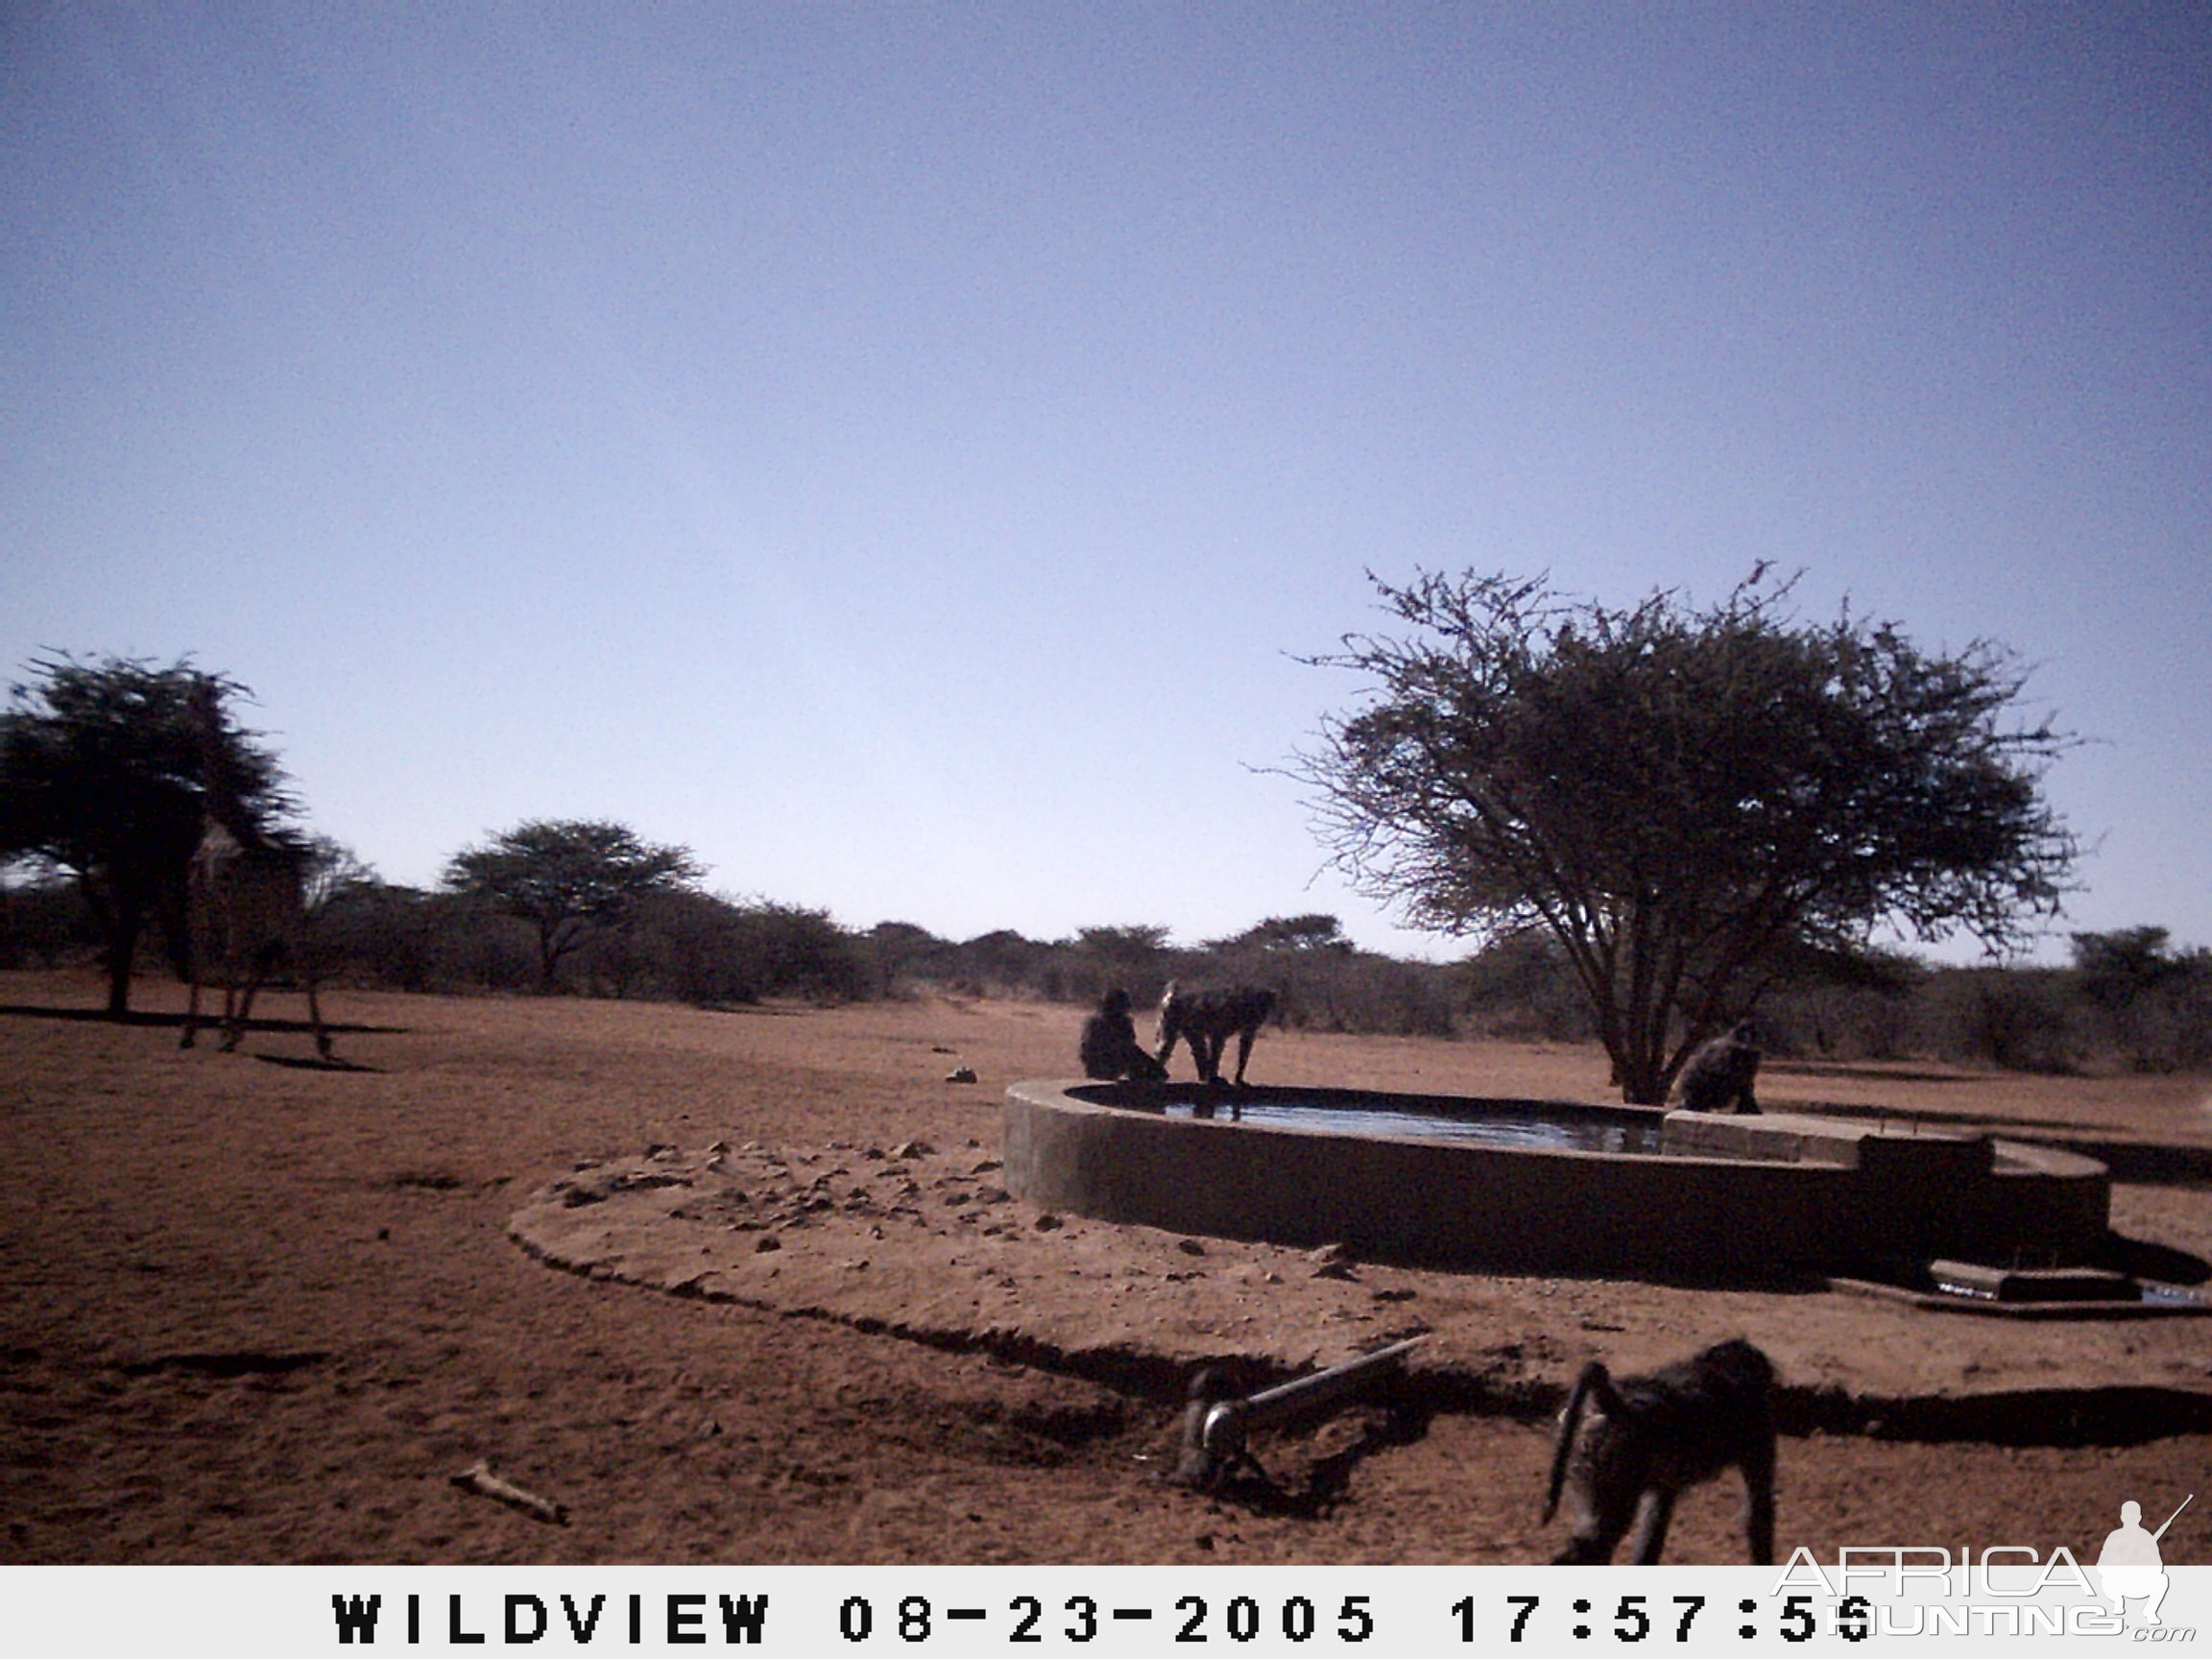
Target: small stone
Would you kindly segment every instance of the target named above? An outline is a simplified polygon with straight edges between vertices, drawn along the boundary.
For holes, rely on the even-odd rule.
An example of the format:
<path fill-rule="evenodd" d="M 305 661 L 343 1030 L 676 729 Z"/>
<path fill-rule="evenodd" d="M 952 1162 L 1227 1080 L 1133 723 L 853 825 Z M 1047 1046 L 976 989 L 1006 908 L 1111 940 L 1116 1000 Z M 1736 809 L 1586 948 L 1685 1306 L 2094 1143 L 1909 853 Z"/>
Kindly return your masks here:
<path fill-rule="evenodd" d="M 1066 1225 L 1061 1217 L 1051 1213 L 1044 1213 L 1037 1217 L 1034 1225 L 1037 1231 L 1046 1232 L 1057 1230 Z"/>
<path fill-rule="evenodd" d="M 945 1081 L 951 1084 L 975 1084 L 978 1080 L 977 1073 L 971 1068 L 963 1066 L 955 1069 L 947 1074 Z"/>
<path fill-rule="evenodd" d="M 757 1241 L 754 1248 L 756 1253 L 771 1253 L 781 1249 L 781 1241 L 775 1235 L 764 1233 Z"/>
<path fill-rule="evenodd" d="M 980 1175 L 994 1171 L 1002 1167 L 1001 1160 L 986 1159 L 973 1166 L 971 1173 Z"/>
<path fill-rule="evenodd" d="M 893 1156 L 902 1159 L 916 1159 L 934 1156 L 934 1149 L 929 1143 L 919 1141 L 907 1141 L 894 1149 Z"/>
<path fill-rule="evenodd" d="M 1202 1244 L 1194 1238 L 1184 1238 L 1177 1241 L 1177 1249 L 1187 1255 L 1203 1257 L 1206 1253 Z"/>

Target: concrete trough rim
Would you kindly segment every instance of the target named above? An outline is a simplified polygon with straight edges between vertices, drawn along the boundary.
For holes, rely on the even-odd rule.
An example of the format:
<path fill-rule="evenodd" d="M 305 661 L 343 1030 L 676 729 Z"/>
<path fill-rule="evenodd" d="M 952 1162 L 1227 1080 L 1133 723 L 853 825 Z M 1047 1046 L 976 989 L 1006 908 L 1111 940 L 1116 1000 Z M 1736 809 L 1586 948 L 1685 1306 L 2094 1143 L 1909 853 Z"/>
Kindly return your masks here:
<path fill-rule="evenodd" d="M 2075 1260 L 2102 1245 L 2109 1216 L 2109 1175 L 2094 1159 L 1980 1137 L 1886 1136 L 1870 1123 L 1863 1140 L 1883 1143 L 1871 1166 L 1687 1147 L 1651 1152 L 1505 1144 L 1165 1115 L 1167 1100 L 1238 1098 L 1185 1087 L 1030 1078 L 1006 1090 L 1006 1184 L 1019 1197 L 1105 1220 L 1293 1245 L 1339 1241 L 1359 1252 L 1410 1264 L 1510 1270 L 1749 1274 L 1835 1269 L 1911 1257 L 2028 1251 Z M 1268 1087 L 1243 1093 L 1244 1101 L 1364 1100 L 1380 1106 L 1531 1107 L 1584 1119 L 1665 1119 L 1655 1109 L 1359 1090 Z M 1789 1115 L 1739 1118 L 1747 1151 L 1762 1131 L 1791 1142 Z M 1712 1133 L 1716 1120 L 1680 1114 L 1686 1132 Z M 1958 1165 L 1979 1142 L 1982 1171 L 1961 1174 Z M 1829 1118 L 1820 1130 L 1830 1140 L 1850 1131 Z"/>

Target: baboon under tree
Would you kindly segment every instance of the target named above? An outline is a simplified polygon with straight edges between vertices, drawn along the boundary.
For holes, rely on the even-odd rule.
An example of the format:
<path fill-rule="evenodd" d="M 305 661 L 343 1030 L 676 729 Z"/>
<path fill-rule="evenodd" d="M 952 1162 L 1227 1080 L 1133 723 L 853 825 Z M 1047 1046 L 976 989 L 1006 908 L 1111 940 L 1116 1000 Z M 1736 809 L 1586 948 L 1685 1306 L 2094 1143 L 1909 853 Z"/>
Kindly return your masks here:
<path fill-rule="evenodd" d="M 1743 1020 L 1729 1031 L 1699 1046 L 1686 1063 L 1676 1082 L 1677 1104 L 1683 1109 L 1700 1112 L 1732 1110 L 1740 1115 L 1760 1113 L 1754 1094 L 1754 1083 L 1761 1059 L 1751 1022 Z"/>
<path fill-rule="evenodd" d="M 1138 1044 L 1130 1012 L 1131 998 L 1126 991 L 1117 987 L 1106 992 L 1095 1011 L 1085 1022 L 1078 1049 L 1086 1077 L 1107 1081 L 1125 1078 L 1145 1082 L 1165 1082 L 1166 1069 Z"/>
<path fill-rule="evenodd" d="M 1657 1563 L 1676 1501 L 1683 1490 L 1716 1478 L 1731 1465 L 1741 1471 L 1746 1487 L 1745 1531 L 1752 1563 L 1771 1565 L 1773 1549 L 1775 1437 L 1771 1397 L 1774 1370 L 1767 1356 L 1746 1341 L 1735 1338 L 1648 1375 L 1613 1380 L 1601 1361 L 1584 1366 L 1560 1419 L 1543 1519 L 1551 1520 L 1564 1483 L 1572 1494 L 1574 1532 L 1553 1564 L 1604 1564 L 1633 1525 L 1632 1558 L 1637 1565 Z"/>
<path fill-rule="evenodd" d="M 1201 1081 L 1218 1085 L 1221 1058 L 1228 1039 L 1233 1033 L 1238 1040 L 1235 1083 L 1242 1087 L 1246 1066 L 1261 1027 L 1273 1010 L 1277 997 L 1272 990 L 1248 985 L 1230 990 L 1183 991 L 1172 980 L 1167 983 L 1161 1002 L 1156 1058 L 1164 1069 L 1179 1038 L 1187 1042 Z"/>
<path fill-rule="evenodd" d="M 223 791 L 216 682 L 203 677 L 190 696 L 191 716 L 197 727 L 202 757 L 203 833 L 187 868 L 183 902 L 190 994 L 180 1047 L 194 1047 L 201 1018 L 201 990 L 212 974 L 220 978 L 224 994 L 222 1050 L 235 1051 L 256 994 L 280 959 L 303 981 L 317 1053 L 327 1061 L 333 1046 L 321 1016 L 313 960 L 305 946 L 305 911 L 301 893 L 309 854 L 305 848 L 264 831 Z"/>

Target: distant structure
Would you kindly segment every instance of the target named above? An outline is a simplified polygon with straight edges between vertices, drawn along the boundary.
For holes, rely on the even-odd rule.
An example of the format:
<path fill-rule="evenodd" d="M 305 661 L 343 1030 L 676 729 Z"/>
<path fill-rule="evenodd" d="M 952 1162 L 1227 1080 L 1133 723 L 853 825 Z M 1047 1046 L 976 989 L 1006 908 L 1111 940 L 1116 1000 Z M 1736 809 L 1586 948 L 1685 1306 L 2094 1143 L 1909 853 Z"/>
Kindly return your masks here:
<path fill-rule="evenodd" d="M 201 988 L 212 978 L 223 985 L 222 1051 L 234 1051 L 250 1017 L 252 1000 L 280 960 L 303 982 L 317 1053 L 327 1061 L 334 1050 L 320 1012 L 313 960 L 304 947 L 305 918 L 302 891 L 308 852 L 295 843 L 262 830 L 227 782 L 220 751 L 220 712 L 216 681 L 202 677 L 189 703 L 201 761 L 203 831 L 186 872 L 185 911 L 190 996 L 180 1046 L 194 1047 L 201 1020 Z"/>

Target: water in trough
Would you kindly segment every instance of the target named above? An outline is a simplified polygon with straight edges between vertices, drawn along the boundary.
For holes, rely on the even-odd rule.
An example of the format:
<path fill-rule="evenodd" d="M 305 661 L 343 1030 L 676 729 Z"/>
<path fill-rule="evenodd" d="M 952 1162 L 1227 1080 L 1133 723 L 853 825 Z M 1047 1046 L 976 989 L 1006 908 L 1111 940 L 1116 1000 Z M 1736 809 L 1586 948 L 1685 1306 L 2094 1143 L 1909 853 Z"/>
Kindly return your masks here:
<path fill-rule="evenodd" d="M 1369 1136 L 1391 1136 L 1548 1151 L 1576 1151 L 1656 1156 L 1661 1153 L 1661 1124 L 1658 1113 L 1549 1107 L 1535 1101 L 1430 1102 L 1386 1105 L 1361 1104 L 1376 1097 L 1350 1093 L 1334 1099 L 1322 1092 L 1306 1091 L 1296 1102 L 1274 1099 L 1258 1091 L 1242 1096 L 1191 1094 L 1170 1097 L 1166 1115 L 1186 1118 L 1212 1114 L 1216 1121 L 1232 1121 L 1232 1110 L 1241 1109 L 1240 1122 L 1257 1128 L 1315 1130 Z"/>

